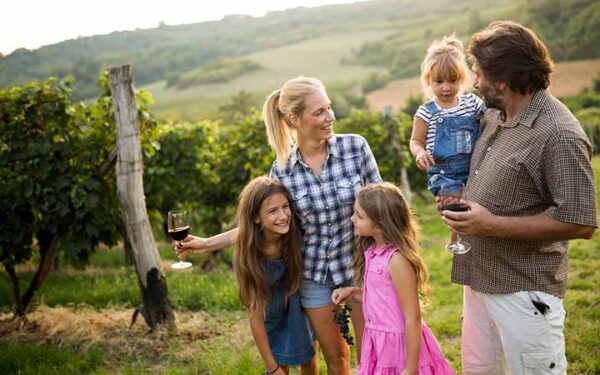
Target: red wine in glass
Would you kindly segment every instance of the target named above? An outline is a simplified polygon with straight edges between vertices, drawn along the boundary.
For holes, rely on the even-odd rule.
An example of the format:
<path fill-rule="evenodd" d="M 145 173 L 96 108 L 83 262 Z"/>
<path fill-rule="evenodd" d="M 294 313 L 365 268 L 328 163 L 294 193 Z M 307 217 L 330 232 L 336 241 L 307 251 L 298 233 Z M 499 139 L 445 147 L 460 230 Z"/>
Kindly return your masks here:
<path fill-rule="evenodd" d="M 184 239 L 188 236 L 189 232 L 189 226 L 185 226 L 187 227 L 180 228 L 176 228 L 168 231 L 168 233 L 171 238 L 176 241 L 180 241 Z"/>
<path fill-rule="evenodd" d="M 174 240 L 179 242 L 184 239 L 188 236 L 190 227 L 189 222 L 189 215 L 187 210 L 177 210 L 173 211 L 169 211 L 167 219 L 168 219 L 168 233 L 170 237 Z M 177 269 L 182 269 L 187 268 L 193 265 L 189 262 L 185 262 L 180 258 L 178 262 L 172 264 L 170 268 Z"/>
<path fill-rule="evenodd" d="M 464 191 L 465 185 L 461 183 L 442 184 L 439 194 L 442 201 L 442 209 L 445 210 L 457 212 L 461 212 L 468 211 L 469 207 L 461 202 L 467 199 Z M 464 254 L 471 250 L 471 244 L 461 240 L 460 236 L 457 236 L 457 240 L 451 242 L 446 245 L 446 249 L 453 254 Z"/>

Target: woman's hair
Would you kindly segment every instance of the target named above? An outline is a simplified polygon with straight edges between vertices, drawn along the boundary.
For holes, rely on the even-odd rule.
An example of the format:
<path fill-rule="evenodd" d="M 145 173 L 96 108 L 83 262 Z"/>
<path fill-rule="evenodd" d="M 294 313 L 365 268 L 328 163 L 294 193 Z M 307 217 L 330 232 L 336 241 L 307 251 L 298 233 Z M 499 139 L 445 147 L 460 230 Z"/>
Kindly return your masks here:
<path fill-rule="evenodd" d="M 359 205 L 367 216 L 382 233 L 384 243 L 392 245 L 409 261 L 417 277 L 417 288 L 422 300 L 427 301 L 431 293 L 431 289 L 428 283 L 428 273 L 427 268 L 420 254 L 419 237 L 419 229 L 407 201 L 399 188 L 393 184 L 386 182 L 374 184 L 368 184 L 359 191 L 356 198 Z M 355 271 L 355 278 L 359 285 L 363 284 L 365 265 L 365 251 L 375 240 L 371 237 L 358 237 L 354 261 Z"/>
<path fill-rule="evenodd" d="M 280 182 L 268 177 L 258 177 L 248 183 L 241 193 L 237 213 L 239 224 L 239 230 L 234 244 L 235 248 L 233 265 L 239 288 L 238 295 L 242 305 L 254 312 L 265 313 L 266 306 L 270 296 L 270 292 L 261 263 L 266 244 L 262 231 L 262 223 L 255 223 L 260 214 L 261 206 L 266 199 L 277 194 L 283 194 L 290 204 L 291 214 L 289 232 L 282 236 L 280 245 L 282 256 L 286 263 L 285 286 L 286 284 L 286 298 L 298 291 L 302 278 L 302 263 L 299 246 L 300 237 L 297 230 L 294 212 L 291 204 L 292 200 L 289 192 Z"/>
<path fill-rule="evenodd" d="M 267 132 L 269 145 L 276 152 L 278 165 L 282 166 L 285 165 L 285 161 L 288 154 L 292 147 L 294 134 L 293 130 L 289 125 L 290 115 L 294 115 L 300 119 L 304 111 L 307 97 L 319 90 L 325 91 L 325 87 L 318 79 L 306 77 L 298 77 L 289 80 L 280 88 L 269 94 L 263 106 L 262 114 Z"/>
<path fill-rule="evenodd" d="M 545 89 L 550 85 L 550 76 L 554 70 L 554 65 L 545 45 L 533 31 L 521 25 L 511 21 L 494 21 L 483 30 L 473 35 L 469 44 L 468 53 L 471 61 L 479 67 L 487 79 L 492 82 L 507 82 L 511 90 L 524 95 Z"/>
<path fill-rule="evenodd" d="M 428 49 L 425 57 L 421 65 L 421 84 L 424 91 L 427 96 L 432 97 L 430 81 L 435 80 L 455 80 L 461 84 L 460 92 L 464 91 L 464 85 L 469 75 L 462 42 L 453 35 L 448 37 L 444 36 L 441 41 L 433 41 Z"/>

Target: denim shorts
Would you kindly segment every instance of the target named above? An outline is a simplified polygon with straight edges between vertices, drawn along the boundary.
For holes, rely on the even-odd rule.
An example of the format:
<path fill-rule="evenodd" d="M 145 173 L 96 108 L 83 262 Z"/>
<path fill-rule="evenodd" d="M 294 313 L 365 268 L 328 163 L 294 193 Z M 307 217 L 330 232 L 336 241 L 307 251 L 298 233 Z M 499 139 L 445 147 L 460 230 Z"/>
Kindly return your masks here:
<path fill-rule="evenodd" d="M 348 280 L 339 285 L 335 285 L 329 271 L 324 284 L 318 283 L 312 280 L 305 278 L 302 283 L 300 289 L 300 297 L 302 308 L 319 308 L 332 305 L 331 297 L 334 290 L 339 287 L 352 286 L 352 280 Z"/>

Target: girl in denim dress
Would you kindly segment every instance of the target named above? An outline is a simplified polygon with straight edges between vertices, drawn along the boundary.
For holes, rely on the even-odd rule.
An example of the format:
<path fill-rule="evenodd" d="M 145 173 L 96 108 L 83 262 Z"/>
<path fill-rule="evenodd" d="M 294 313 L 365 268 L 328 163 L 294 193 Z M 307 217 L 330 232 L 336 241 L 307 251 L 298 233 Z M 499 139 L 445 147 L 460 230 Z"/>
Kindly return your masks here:
<path fill-rule="evenodd" d="M 302 279 L 302 263 L 300 251 L 300 240 L 291 204 L 291 197 L 287 189 L 276 180 L 266 177 L 258 177 L 250 182 L 241 193 L 238 209 L 239 230 L 235 243 L 234 268 L 239 288 L 239 299 L 248 312 L 250 327 L 257 347 L 266 367 L 265 374 L 283 375 L 289 372 L 288 366 L 301 365 L 301 374 L 318 374 L 318 367 L 314 349 L 314 341 L 300 304 L 298 292 Z"/>
<path fill-rule="evenodd" d="M 425 92 L 433 97 L 418 108 L 414 118 L 410 149 L 418 168 L 428 172 L 428 188 L 436 197 L 442 185 L 466 184 L 469 173 L 471 155 L 480 134 L 480 118 L 485 108 L 482 100 L 474 94 L 462 94 L 468 73 L 462 42 L 452 36 L 432 43 L 421 66 L 421 83 Z"/>
<path fill-rule="evenodd" d="M 358 375 L 448 375 L 454 373 L 429 327 L 421 319 L 421 308 L 420 295 L 428 296 L 430 289 L 427 283 L 427 269 L 421 257 L 418 241 L 418 229 L 410 209 L 400 190 L 393 184 L 384 182 L 365 186 L 358 193 L 352 219 L 355 235 L 359 237 L 355 260 L 357 283 L 363 287 L 348 287 L 337 289 L 332 296 L 332 301 L 337 304 L 350 299 L 362 300 L 365 328 L 363 333 L 361 359 L 358 370 Z"/>

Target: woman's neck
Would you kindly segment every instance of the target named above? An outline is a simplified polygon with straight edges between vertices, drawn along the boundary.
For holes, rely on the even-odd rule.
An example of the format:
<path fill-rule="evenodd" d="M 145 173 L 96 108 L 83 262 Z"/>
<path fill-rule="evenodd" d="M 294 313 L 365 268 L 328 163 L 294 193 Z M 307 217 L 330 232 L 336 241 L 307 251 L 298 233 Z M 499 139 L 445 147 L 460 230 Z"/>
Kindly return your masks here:
<path fill-rule="evenodd" d="M 319 140 L 309 139 L 302 137 L 298 137 L 298 147 L 302 156 L 306 159 L 310 159 L 325 155 L 327 152 L 327 140 Z"/>

